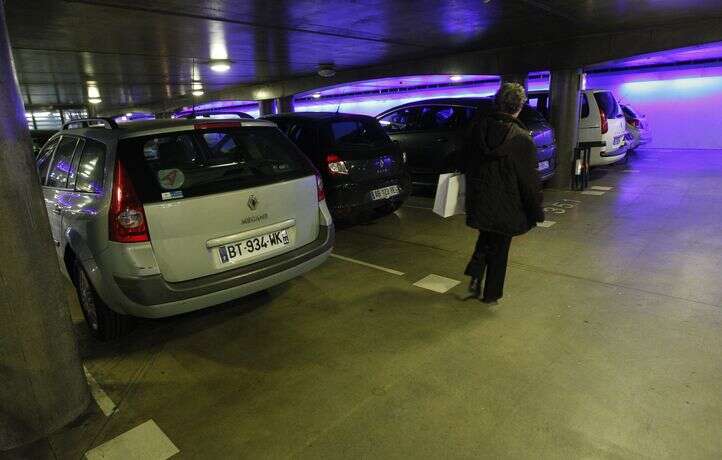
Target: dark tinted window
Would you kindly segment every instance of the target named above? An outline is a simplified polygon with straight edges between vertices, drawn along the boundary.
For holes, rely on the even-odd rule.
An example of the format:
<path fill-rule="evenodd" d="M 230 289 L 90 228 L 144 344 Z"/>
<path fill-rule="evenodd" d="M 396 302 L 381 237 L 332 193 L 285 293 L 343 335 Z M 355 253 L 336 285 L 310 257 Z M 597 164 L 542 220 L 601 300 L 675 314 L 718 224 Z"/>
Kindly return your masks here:
<path fill-rule="evenodd" d="M 626 117 L 631 119 L 635 119 L 639 118 L 638 114 L 629 106 L 621 106 L 622 109 L 625 116 Z"/>
<path fill-rule="evenodd" d="M 529 127 L 530 125 L 534 125 L 542 123 L 546 124 L 545 118 L 536 110 L 527 105 L 523 107 L 523 108 L 519 116 L 520 120 Z"/>
<path fill-rule="evenodd" d="M 104 144 L 87 138 L 84 145 L 83 152 L 78 165 L 76 182 L 75 186 L 76 190 L 91 193 L 102 193 L 103 186 L 106 150 Z"/>
<path fill-rule="evenodd" d="M 53 154 L 55 149 L 60 141 L 60 137 L 55 137 L 52 141 L 47 143 L 44 147 L 39 154 L 36 162 L 36 166 L 38 171 L 39 182 L 43 185 L 45 184 L 45 180 L 51 163 Z"/>
<path fill-rule="evenodd" d="M 608 92 L 599 92 L 593 94 L 601 110 L 606 114 L 607 118 L 616 118 L 619 114 L 619 107 L 612 93 Z"/>
<path fill-rule="evenodd" d="M 47 179 L 46 184 L 48 187 L 61 188 L 66 188 L 68 185 L 68 180 L 71 175 L 73 155 L 78 142 L 78 138 L 70 136 L 62 136 L 61 140 L 55 152 Z"/>
<path fill-rule="evenodd" d="M 294 124 L 290 126 L 287 135 L 307 156 L 313 156 L 318 149 L 316 135 L 316 129 L 311 126 L 300 124 Z"/>
<path fill-rule="evenodd" d="M 587 96 L 584 92 L 581 95 L 581 109 L 580 118 L 587 118 L 589 115 L 590 111 Z"/>
<path fill-rule="evenodd" d="M 117 149 L 124 154 L 122 160 L 143 202 L 156 202 L 162 200 L 206 195 L 230 191 L 303 177 L 314 173 L 308 162 L 291 142 L 277 128 L 243 128 L 239 129 L 220 129 L 211 131 L 160 135 L 122 140 Z"/>
<path fill-rule="evenodd" d="M 412 130 L 416 128 L 418 117 L 420 112 L 418 108 L 407 108 L 405 109 L 401 109 L 390 113 L 386 115 L 379 120 L 383 128 L 388 132 L 402 132 Z"/>
<path fill-rule="evenodd" d="M 355 119 L 334 121 L 330 123 L 330 129 L 334 145 L 383 145 L 391 142 L 377 120 L 371 118 L 365 119 Z"/>

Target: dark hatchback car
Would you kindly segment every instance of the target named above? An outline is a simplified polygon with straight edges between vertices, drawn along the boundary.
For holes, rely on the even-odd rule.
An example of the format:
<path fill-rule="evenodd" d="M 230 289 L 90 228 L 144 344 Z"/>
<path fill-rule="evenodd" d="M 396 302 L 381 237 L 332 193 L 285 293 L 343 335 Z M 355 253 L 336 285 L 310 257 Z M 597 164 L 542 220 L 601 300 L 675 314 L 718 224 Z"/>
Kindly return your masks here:
<path fill-rule="evenodd" d="M 391 140 L 375 118 L 370 116 L 339 113 L 309 112 L 297 112 L 263 117 L 275 123 L 308 157 L 322 174 L 325 186 L 328 205 L 334 217 L 341 220 L 355 220 L 368 217 L 374 213 L 388 214 L 399 208 L 411 192 L 411 181 L 406 162 L 406 158 L 397 144 Z"/>
<path fill-rule="evenodd" d="M 418 101 L 399 106 L 381 113 L 377 118 L 391 138 L 399 143 L 401 148 L 407 153 L 409 167 L 415 185 L 436 186 L 439 174 L 455 170 L 463 148 L 467 127 L 479 110 L 490 112 L 494 110 L 493 98 L 478 98 L 449 98 Z M 538 169 L 541 179 L 545 181 L 553 176 L 556 166 L 555 154 L 556 148 L 553 129 L 541 114 L 529 106 L 525 106 L 519 118 L 529 130 L 537 149 Z"/>

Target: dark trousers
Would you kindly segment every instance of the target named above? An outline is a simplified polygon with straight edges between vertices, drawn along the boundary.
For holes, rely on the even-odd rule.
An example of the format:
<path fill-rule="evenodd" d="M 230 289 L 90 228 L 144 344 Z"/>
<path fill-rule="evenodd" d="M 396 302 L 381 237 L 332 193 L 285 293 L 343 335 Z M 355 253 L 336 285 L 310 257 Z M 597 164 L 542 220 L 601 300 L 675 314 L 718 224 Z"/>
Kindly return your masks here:
<path fill-rule="evenodd" d="M 466 269 L 465 274 L 474 278 L 482 279 L 486 273 L 484 284 L 483 299 L 494 300 L 502 298 L 508 259 L 508 255 L 512 237 L 495 233 L 480 231 L 473 255 Z"/>

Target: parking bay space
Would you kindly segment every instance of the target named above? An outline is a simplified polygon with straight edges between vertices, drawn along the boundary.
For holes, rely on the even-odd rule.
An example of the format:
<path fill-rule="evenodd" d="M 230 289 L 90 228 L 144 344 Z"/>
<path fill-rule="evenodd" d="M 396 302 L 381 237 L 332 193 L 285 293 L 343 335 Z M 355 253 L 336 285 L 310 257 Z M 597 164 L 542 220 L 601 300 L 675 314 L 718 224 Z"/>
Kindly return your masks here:
<path fill-rule="evenodd" d="M 657 227 L 639 225 L 637 234 L 621 235 L 609 225 L 621 222 L 616 209 L 649 199 L 641 175 L 632 176 L 611 170 L 594 182 L 614 189 L 596 197 L 548 190 L 548 204 L 565 197 L 581 202 L 557 217 L 554 227 L 537 229 L 514 242 L 505 298 L 495 308 L 457 298 L 466 289 L 463 268 L 474 242 L 474 232 L 465 227 L 461 216 L 443 220 L 427 209 L 405 208 L 373 224 L 338 231 L 337 257 L 301 278 L 251 298 L 175 318 L 143 322 L 138 330 L 116 344 L 82 343 L 88 369 L 118 408 L 109 418 L 102 414 L 73 429 L 74 443 L 60 437 L 53 440 L 59 450 L 93 448 L 152 419 L 184 456 L 321 456 L 339 452 L 389 455 L 402 447 L 441 456 L 452 444 L 458 452 L 545 452 L 560 455 L 566 452 L 655 452 L 666 456 L 714 453 L 717 441 L 709 423 L 680 431 L 677 420 L 700 420 L 700 414 L 719 414 L 719 341 L 720 301 L 714 302 L 713 278 L 697 280 L 708 301 L 680 290 L 680 283 L 654 287 L 624 276 L 631 266 L 651 279 L 656 273 L 647 255 Z M 432 274 L 462 282 L 443 295 L 413 284 Z M 397 271 L 403 276 L 358 263 L 354 260 Z M 670 240 L 678 245 L 686 241 L 679 235 Z"/>

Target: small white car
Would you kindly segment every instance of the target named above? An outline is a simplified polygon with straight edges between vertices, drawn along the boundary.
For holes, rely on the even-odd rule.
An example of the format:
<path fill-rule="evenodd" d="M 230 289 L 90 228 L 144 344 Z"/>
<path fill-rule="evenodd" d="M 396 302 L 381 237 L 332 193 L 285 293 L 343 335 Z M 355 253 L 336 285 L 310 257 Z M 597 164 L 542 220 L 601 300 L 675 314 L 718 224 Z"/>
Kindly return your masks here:
<path fill-rule="evenodd" d="M 590 143 L 595 145 L 591 150 L 591 166 L 600 166 L 615 163 L 625 158 L 628 148 L 626 138 L 626 123 L 623 112 L 612 92 L 607 90 L 584 90 L 581 94 L 581 104 L 578 142 L 583 143 Z M 530 105 L 534 107 L 549 119 L 551 103 L 548 91 L 529 92 Z"/>

